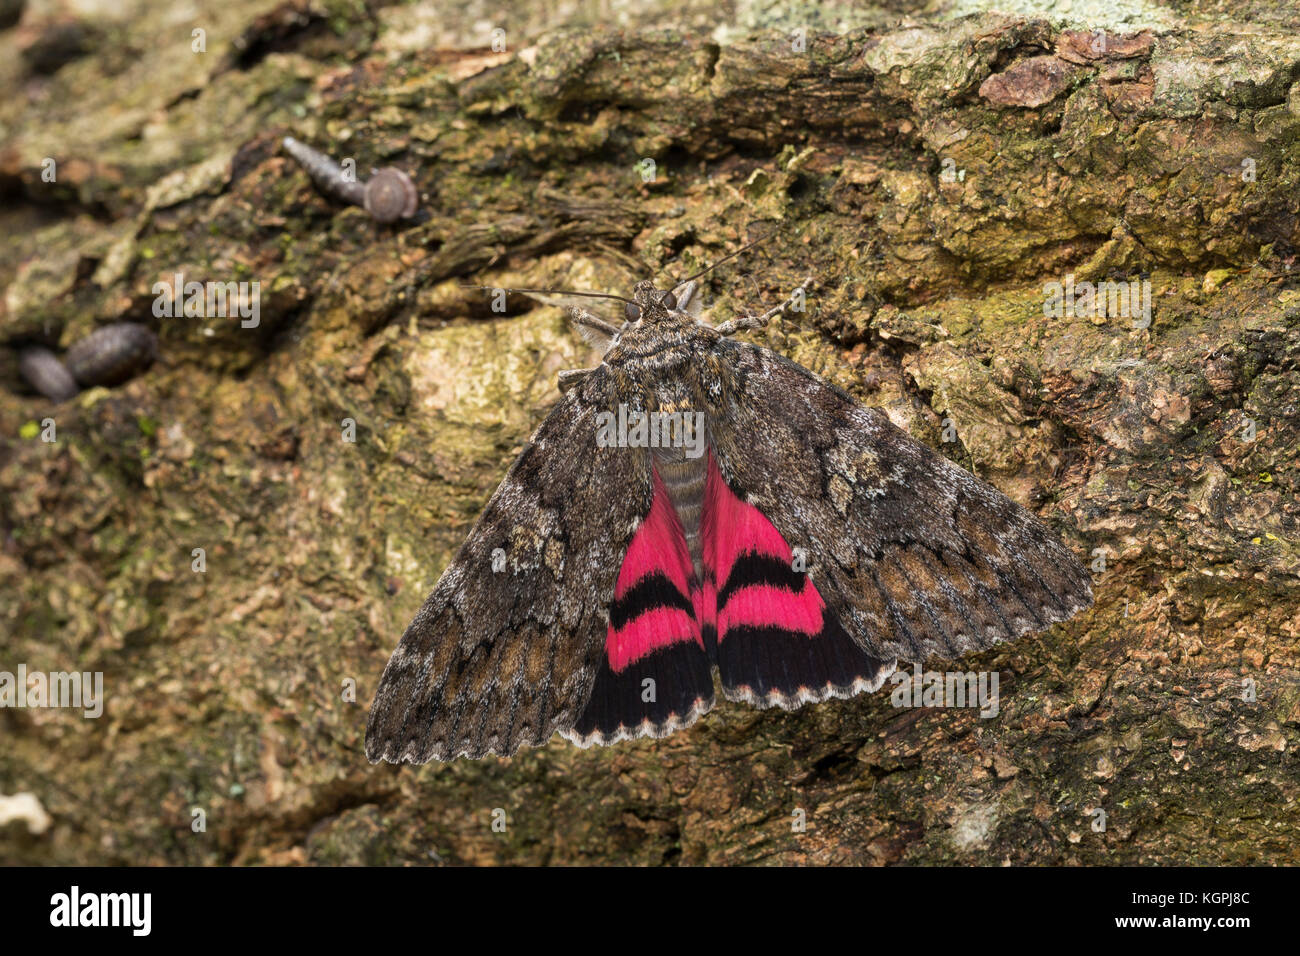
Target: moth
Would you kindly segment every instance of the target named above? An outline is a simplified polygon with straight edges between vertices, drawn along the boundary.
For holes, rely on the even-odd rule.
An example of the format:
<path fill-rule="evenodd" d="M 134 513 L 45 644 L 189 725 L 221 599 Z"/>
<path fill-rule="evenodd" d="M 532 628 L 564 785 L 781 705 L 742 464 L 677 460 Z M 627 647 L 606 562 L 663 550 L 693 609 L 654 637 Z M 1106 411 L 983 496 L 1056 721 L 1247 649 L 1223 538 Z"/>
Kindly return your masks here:
<path fill-rule="evenodd" d="M 562 398 L 536 430 L 405 633 L 384 671 L 368 719 L 365 750 L 370 761 L 412 762 L 508 754 L 545 743 L 557 732 L 581 747 L 641 737 L 663 737 L 695 722 L 715 705 L 715 674 L 726 699 L 785 709 L 878 689 L 901 661 L 956 657 L 1070 618 L 1093 602 L 1089 578 L 1074 556 L 1035 516 L 813 373 L 767 348 L 730 338 L 739 331 L 760 328 L 789 305 L 709 326 L 690 311 L 699 289 L 694 278 L 666 291 L 645 280 L 634 286 L 620 326 L 578 307 L 569 310 L 578 329 L 604 352 L 598 367 L 559 373 Z"/>

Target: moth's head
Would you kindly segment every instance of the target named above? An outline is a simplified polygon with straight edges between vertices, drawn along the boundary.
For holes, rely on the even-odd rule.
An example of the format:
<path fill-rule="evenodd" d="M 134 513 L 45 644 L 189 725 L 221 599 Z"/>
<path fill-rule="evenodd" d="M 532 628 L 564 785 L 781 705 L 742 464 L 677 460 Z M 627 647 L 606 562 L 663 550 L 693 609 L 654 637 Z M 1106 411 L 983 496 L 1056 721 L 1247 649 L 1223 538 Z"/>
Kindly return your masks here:
<path fill-rule="evenodd" d="M 632 292 L 632 301 L 625 306 L 626 319 L 630 322 L 655 322 L 668 320 L 677 307 L 676 299 L 672 292 L 657 289 L 651 280 L 643 280 L 635 285 Z"/>

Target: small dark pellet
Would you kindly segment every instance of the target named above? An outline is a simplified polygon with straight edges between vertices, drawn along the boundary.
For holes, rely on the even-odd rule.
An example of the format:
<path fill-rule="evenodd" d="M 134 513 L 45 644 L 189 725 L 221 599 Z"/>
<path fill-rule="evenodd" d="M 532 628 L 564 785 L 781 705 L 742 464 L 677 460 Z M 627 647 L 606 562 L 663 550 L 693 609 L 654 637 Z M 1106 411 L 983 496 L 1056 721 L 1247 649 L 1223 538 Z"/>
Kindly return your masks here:
<path fill-rule="evenodd" d="M 149 366 L 156 355 L 157 335 L 145 325 L 127 322 L 104 325 L 68 348 L 64 363 L 78 383 L 84 387 L 119 384 Z"/>
<path fill-rule="evenodd" d="M 21 375 L 35 390 L 50 400 L 57 402 L 67 401 L 76 395 L 79 390 L 77 383 L 66 367 L 51 350 L 41 347 L 28 347 L 20 351 L 18 366 Z"/>

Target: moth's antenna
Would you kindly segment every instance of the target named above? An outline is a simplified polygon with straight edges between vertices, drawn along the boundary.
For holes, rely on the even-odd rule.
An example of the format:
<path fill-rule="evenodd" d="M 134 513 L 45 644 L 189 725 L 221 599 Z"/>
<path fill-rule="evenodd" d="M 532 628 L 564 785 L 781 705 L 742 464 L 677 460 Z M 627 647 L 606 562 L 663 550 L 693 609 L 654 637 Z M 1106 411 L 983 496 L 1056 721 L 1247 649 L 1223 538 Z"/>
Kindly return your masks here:
<path fill-rule="evenodd" d="M 613 299 L 631 303 L 631 300 L 621 296 L 610 294 L 557 289 L 521 288 L 506 288 L 493 286 L 475 285 L 462 285 L 463 288 L 520 293 L 551 294 L 566 295 L 585 297 Z"/>
<path fill-rule="evenodd" d="M 699 278 L 726 262 L 738 256 L 771 238 L 779 230 L 775 230 L 729 254 L 696 274 L 672 282 L 674 288 L 686 282 Z"/>

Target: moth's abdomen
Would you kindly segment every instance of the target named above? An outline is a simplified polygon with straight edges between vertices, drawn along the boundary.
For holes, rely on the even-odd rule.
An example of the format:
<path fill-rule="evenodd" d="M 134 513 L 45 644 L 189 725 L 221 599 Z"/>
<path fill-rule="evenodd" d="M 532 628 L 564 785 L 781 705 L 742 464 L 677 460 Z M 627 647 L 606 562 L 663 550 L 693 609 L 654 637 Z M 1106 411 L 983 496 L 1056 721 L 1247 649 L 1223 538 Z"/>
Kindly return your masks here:
<path fill-rule="evenodd" d="M 697 581 L 702 579 L 702 559 L 700 525 L 708 470 L 708 454 L 692 458 L 685 454 L 685 448 L 656 448 L 653 455 L 654 465 L 662 480 L 665 491 L 680 522 Z"/>

